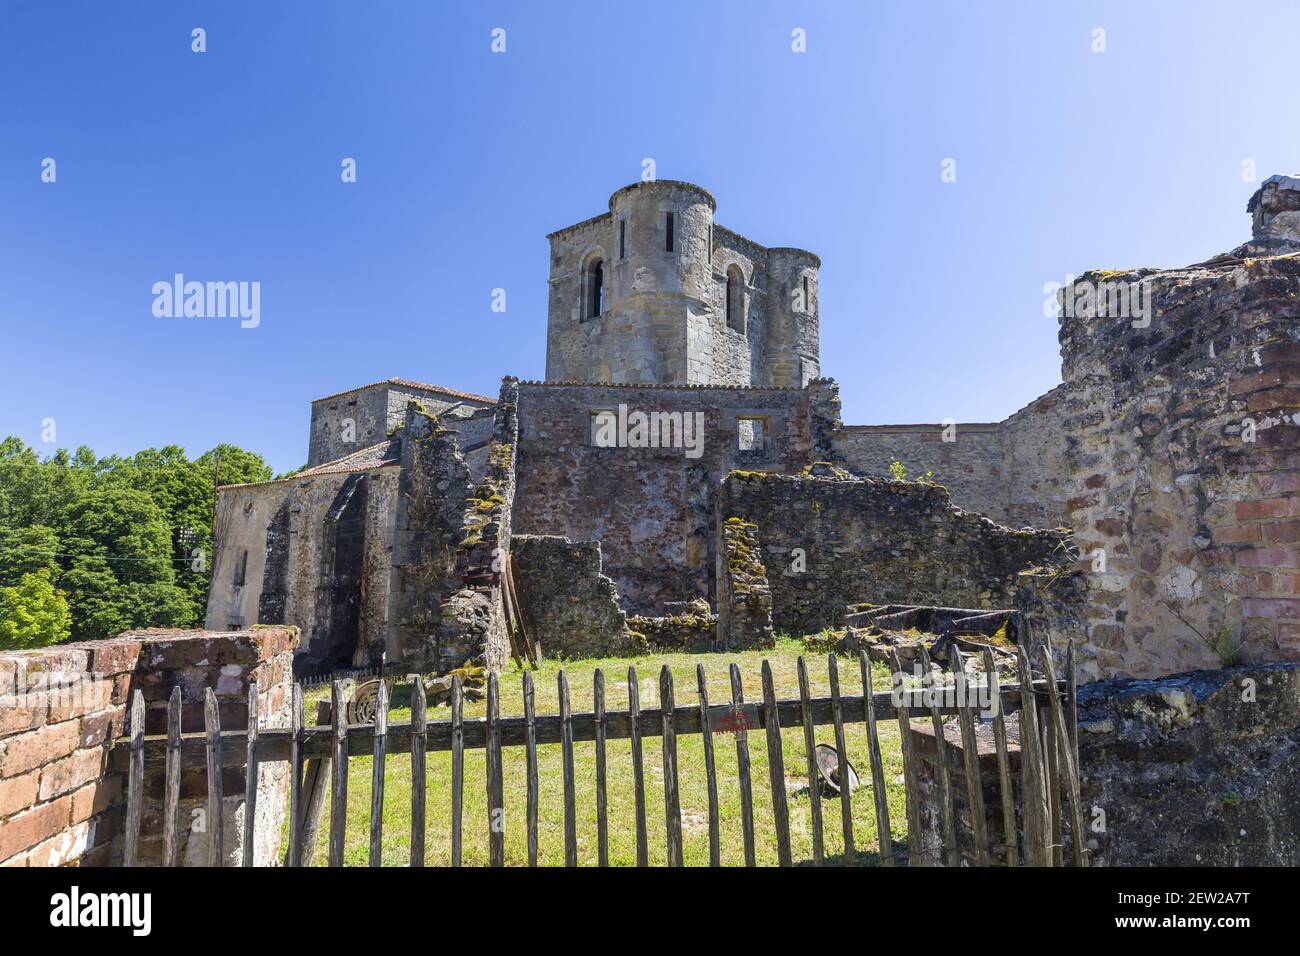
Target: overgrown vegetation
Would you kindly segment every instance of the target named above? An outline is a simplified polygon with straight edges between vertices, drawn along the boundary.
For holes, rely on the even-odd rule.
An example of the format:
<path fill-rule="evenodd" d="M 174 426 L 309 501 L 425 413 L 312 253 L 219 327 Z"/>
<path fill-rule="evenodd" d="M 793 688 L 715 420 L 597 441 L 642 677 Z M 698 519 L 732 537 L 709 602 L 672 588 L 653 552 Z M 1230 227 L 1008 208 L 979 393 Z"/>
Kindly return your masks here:
<path fill-rule="evenodd" d="M 109 637 L 125 629 L 155 626 L 200 626 L 206 604 L 211 560 L 214 485 L 270 480 L 272 472 L 260 456 L 231 445 L 220 445 L 192 460 L 177 445 L 145 450 L 130 457 L 98 457 L 84 445 L 72 453 L 62 449 L 43 459 L 16 436 L 0 441 L 0 649 L 33 648 L 68 640 Z"/>
<path fill-rule="evenodd" d="M 929 482 L 933 483 L 934 479 L 932 471 L 928 471 L 914 479 L 909 479 L 906 467 L 900 460 L 894 460 L 889 466 L 889 471 L 891 479 L 898 481 L 906 481 L 911 480 Z"/>

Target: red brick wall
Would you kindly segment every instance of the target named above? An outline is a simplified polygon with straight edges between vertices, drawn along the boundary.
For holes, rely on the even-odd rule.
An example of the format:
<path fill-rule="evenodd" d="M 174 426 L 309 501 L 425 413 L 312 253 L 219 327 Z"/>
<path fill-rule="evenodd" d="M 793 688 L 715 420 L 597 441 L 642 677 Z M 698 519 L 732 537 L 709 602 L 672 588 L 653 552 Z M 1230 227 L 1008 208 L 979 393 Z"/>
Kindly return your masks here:
<path fill-rule="evenodd" d="M 1257 442 L 1243 445 L 1243 451 L 1229 463 L 1231 470 L 1246 480 L 1249 496 L 1235 502 L 1232 520 L 1212 529 L 1214 543 L 1224 546 L 1224 560 L 1231 560 L 1243 578 L 1242 614 L 1247 625 L 1273 642 L 1281 659 L 1300 660 L 1300 425 L 1284 423 L 1300 411 L 1300 343 L 1275 343 L 1258 349 L 1257 371 L 1232 380 L 1229 391 L 1236 397 L 1246 399 L 1248 413 L 1271 426 L 1257 431 Z"/>
<path fill-rule="evenodd" d="M 125 774 L 108 760 L 112 742 L 124 734 L 130 693 L 140 688 L 147 705 L 146 733 L 164 731 L 166 703 L 174 685 L 182 687 L 185 732 L 201 729 L 203 690 L 212 686 L 221 704 L 223 729 L 241 729 L 247 726 L 248 682 L 258 680 L 260 717 L 267 726 L 279 725 L 287 715 L 297 634 L 293 628 L 269 627 L 236 632 L 162 631 L 131 632 L 112 639 L 63 645 L 34 651 L 0 652 L 0 866 L 101 865 L 120 861 L 122 824 L 125 811 Z"/>

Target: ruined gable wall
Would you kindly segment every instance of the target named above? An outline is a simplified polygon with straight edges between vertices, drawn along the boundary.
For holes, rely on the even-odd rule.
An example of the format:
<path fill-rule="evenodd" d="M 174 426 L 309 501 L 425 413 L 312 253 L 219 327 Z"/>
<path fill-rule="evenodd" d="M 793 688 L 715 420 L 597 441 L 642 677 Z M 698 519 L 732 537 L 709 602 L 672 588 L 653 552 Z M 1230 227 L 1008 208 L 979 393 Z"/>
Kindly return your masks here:
<path fill-rule="evenodd" d="M 317 639 L 322 589 L 328 589 L 328 578 L 321 576 L 327 543 L 325 518 L 350 473 L 340 473 L 221 488 L 218 492 L 216 545 L 205 624 L 210 630 L 260 624 L 292 624 L 302 631 L 300 655 L 312 655 Z M 364 576 L 357 647 L 376 659 L 387 630 L 386 594 L 391 567 L 391 547 L 397 500 L 398 469 L 392 465 L 367 471 L 365 531 L 362 562 Z M 234 584 L 241 554 L 248 552 L 243 585 Z"/>
<path fill-rule="evenodd" d="M 737 517 L 754 524 L 771 593 L 772 623 L 778 633 L 805 634 L 843 623 L 845 606 L 858 603 L 911 603 L 990 608 L 1012 607 L 1022 569 L 1059 561 L 1068 532 L 1004 528 L 979 515 L 954 508 L 947 491 L 938 485 L 871 479 L 846 479 L 734 472 L 722 484 L 720 507 L 723 520 Z"/>
<path fill-rule="evenodd" d="M 808 463 L 812 445 L 807 392 L 799 389 L 768 389 L 557 385 L 525 382 L 519 384 L 519 448 L 518 481 L 512 514 L 517 533 L 566 536 L 574 541 L 600 541 L 606 574 L 614 580 L 627 610 L 637 613 L 661 613 L 664 602 L 714 598 L 715 501 L 718 482 L 734 467 L 796 472 Z M 616 410 L 622 402 L 631 410 L 703 413 L 705 425 L 702 457 L 688 459 L 681 448 L 599 448 L 591 443 L 590 417 L 595 411 Z M 738 452 L 737 416 L 767 416 L 768 444 L 763 453 Z"/>
<path fill-rule="evenodd" d="M 1105 279 L 1151 282 L 1155 308 L 1148 328 L 1135 328 L 1127 317 L 1063 318 L 1060 335 L 1069 400 L 1085 404 L 1092 413 L 1073 434 L 1080 440 L 1067 451 L 1073 486 L 1069 508 L 1081 550 L 1105 554 L 1106 569 L 1090 573 L 1089 638 L 1081 653 L 1081 676 L 1151 676 L 1219 665 L 1217 656 L 1161 602 L 1172 600 L 1191 624 L 1209 636 L 1219 626 L 1243 639 L 1252 660 L 1300 660 L 1300 434 L 1294 418 L 1300 397 L 1300 259 L 1284 255 L 1159 273 L 1108 274 Z M 1243 441 L 1243 420 L 1255 422 L 1255 442 Z M 1104 277 L 1090 272 L 1077 281 L 1096 281 Z"/>

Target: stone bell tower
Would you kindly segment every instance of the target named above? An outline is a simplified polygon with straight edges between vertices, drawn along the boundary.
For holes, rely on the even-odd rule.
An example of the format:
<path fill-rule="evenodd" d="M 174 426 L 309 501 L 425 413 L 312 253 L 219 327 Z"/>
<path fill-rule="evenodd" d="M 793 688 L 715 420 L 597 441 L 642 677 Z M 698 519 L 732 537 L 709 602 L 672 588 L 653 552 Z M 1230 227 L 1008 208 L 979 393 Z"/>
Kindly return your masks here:
<path fill-rule="evenodd" d="M 800 249 L 768 249 L 714 223 L 715 200 L 705 189 L 689 183 L 662 180 L 630 184 L 611 195 L 608 212 L 551 234 L 550 285 L 546 374 L 549 381 L 664 384 L 800 386 L 819 375 L 817 296 L 818 257 Z"/>

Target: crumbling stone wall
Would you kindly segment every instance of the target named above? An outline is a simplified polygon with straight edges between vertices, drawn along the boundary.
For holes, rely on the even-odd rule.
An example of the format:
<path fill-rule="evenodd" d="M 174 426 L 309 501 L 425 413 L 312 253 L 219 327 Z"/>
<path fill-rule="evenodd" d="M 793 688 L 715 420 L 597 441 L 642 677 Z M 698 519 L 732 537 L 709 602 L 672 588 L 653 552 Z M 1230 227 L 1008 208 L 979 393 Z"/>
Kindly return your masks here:
<path fill-rule="evenodd" d="M 1081 550 L 1091 558 L 1089 628 L 1081 674 L 1149 676 L 1217 665 L 1219 657 L 1196 632 L 1220 644 L 1222 654 L 1237 641 L 1248 660 L 1300 659 L 1300 497 L 1300 424 L 1300 258 L 1285 256 L 1265 259 L 1226 260 L 1180 270 L 1083 275 L 1079 282 L 1141 282 L 1150 289 L 1154 312 L 1145 328 L 1122 316 L 1078 316 L 1062 320 L 1061 339 L 1069 402 L 1089 411 L 1074 419 L 1076 441 L 1066 451 L 1074 492 L 1068 504 Z"/>
<path fill-rule="evenodd" d="M 1021 571 L 1033 566 L 1059 564 L 1065 557 L 1067 530 L 1009 530 L 980 515 L 954 508 L 946 488 L 931 484 L 838 476 L 778 475 L 738 471 L 728 475 L 721 488 L 720 511 L 723 521 L 735 517 L 756 525 L 772 601 L 772 623 L 778 633 L 807 634 L 843 623 L 845 606 L 862 602 L 996 608 L 1012 605 Z"/>
<path fill-rule="evenodd" d="M 489 398 L 442 387 L 394 378 L 319 399 L 312 403 L 308 461 L 308 467 L 316 466 L 354 453 L 384 440 L 403 424 L 408 403 L 416 400 L 432 414 L 459 418 L 462 409 L 470 414 L 475 410 L 490 408 L 493 401 Z"/>
<path fill-rule="evenodd" d="M 1288 663 L 1193 672 L 1151 680 L 1113 679 L 1080 687 L 1079 732 L 1082 798 L 1089 824 L 1088 839 L 1094 865 L 1203 865 L 1207 866 L 1300 865 L 1300 736 L 1300 666 Z"/>
<path fill-rule="evenodd" d="M 575 541 L 600 541 L 607 573 L 615 582 L 626 610 L 639 614 L 661 614 L 666 603 L 716 599 L 716 496 L 720 479 L 735 467 L 797 472 L 809 461 L 812 438 L 808 390 L 654 386 L 579 386 L 526 382 L 519 384 L 518 483 L 511 514 L 516 533 L 565 536 Z M 684 448 L 597 447 L 593 441 L 592 414 L 618 410 L 622 404 L 630 411 L 703 414 L 704 432 L 699 457 L 688 457 Z M 756 452 L 739 450 L 741 418 L 761 418 L 766 422 L 764 447 Z"/>
<path fill-rule="evenodd" d="M 290 718 L 293 652 L 298 640 L 294 628 L 258 627 L 234 632 L 164 631 L 129 632 L 113 639 L 68 644 L 32 651 L 0 652 L 0 866 L 121 865 L 127 763 L 113 756 L 112 744 L 126 732 L 131 693 L 140 689 L 146 702 L 146 734 L 165 734 L 167 703 L 174 687 L 182 688 L 182 731 L 202 731 L 204 691 L 211 687 L 217 696 L 223 730 L 246 729 L 249 683 L 257 681 L 260 727 L 288 727 Z M 288 765 L 267 763 L 260 768 L 254 858 L 257 865 L 271 865 L 278 857 L 287 796 Z M 206 835 L 195 830 L 198 808 L 206 806 L 206 768 L 185 768 L 181 779 L 180 858 L 185 865 L 206 865 Z M 244 817 L 245 780 L 241 769 L 223 772 L 224 801 L 222 822 L 227 865 L 237 863 L 250 830 Z M 147 865 L 161 861 L 162 770 L 146 772 L 140 861 Z"/>
<path fill-rule="evenodd" d="M 772 622 L 772 597 L 756 524 L 736 515 L 722 520 L 722 545 L 720 560 L 723 566 L 719 574 L 719 633 L 725 636 L 725 648 L 732 649 L 775 646 Z"/>
<path fill-rule="evenodd" d="M 833 434 L 833 449 L 828 458 L 863 476 L 888 477 L 891 462 L 902 461 L 911 480 L 933 473 L 933 481 L 949 489 L 955 504 L 1009 526 L 1054 528 L 1068 524 L 1069 471 L 1065 464 L 1065 451 L 1077 441 L 1072 432 L 1077 423 L 1069 417 L 1090 415 L 1092 409 L 1072 407 L 1059 386 L 1001 422 L 903 425 L 844 425 Z"/>
<path fill-rule="evenodd" d="M 387 592 L 392 560 L 392 533 L 397 507 L 398 472 L 395 459 L 377 451 L 374 456 L 352 464 L 308 472 L 284 480 L 223 487 L 218 491 L 215 544 L 206 619 L 209 630 L 238 629 L 255 623 L 294 625 L 303 633 L 299 656 L 322 660 L 329 640 L 334 571 L 360 576 L 355 662 L 360 666 L 377 661 L 388 631 Z M 330 513 L 347 485 L 364 476 L 366 491 L 357 504 L 364 509 L 350 517 L 364 529 L 358 562 L 335 568 Z"/>
<path fill-rule="evenodd" d="M 647 651 L 645 640 L 637 640 L 629 629 L 624 612 L 619 609 L 617 592 L 613 582 L 602 573 L 601 549 L 598 542 L 573 542 L 558 536 L 514 535 L 511 552 L 525 626 L 531 639 L 539 641 L 546 656 L 570 659 L 633 655 Z"/>
<path fill-rule="evenodd" d="M 444 613 L 441 606 L 462 587 L 456 564 L 457 551 L 465 545 L 465 518 L 475 492 L 469 471 L 458 449 L 454 433 L 446 429 L 418 403 L 408 405 L 402 438 L 399 498 L 394 539 L 394 564 L 390 600 L 394 631 L 395 658 L 410 667 L 436 672 L 461 664 L 475 652 L 458 641 L 467 623 L 478 617 L 472 610 L 459 606 L 451 620 L 460 622 L 449 634 L 443 630 Z"/>

